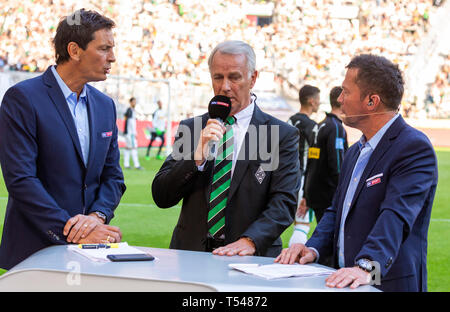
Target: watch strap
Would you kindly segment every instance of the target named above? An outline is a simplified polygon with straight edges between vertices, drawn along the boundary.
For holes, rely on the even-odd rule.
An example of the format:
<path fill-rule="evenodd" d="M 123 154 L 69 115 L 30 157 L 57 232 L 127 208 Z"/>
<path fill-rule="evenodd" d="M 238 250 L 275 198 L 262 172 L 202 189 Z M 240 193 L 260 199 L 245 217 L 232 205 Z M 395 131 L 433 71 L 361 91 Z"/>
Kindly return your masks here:
<path fill-rule="evenodd" d="M 369 259 L 361 258 L 362 259 L 358 259 L 355 263 L 356 266 L 365 271 L 370 273 L 371 272 L 374 270 L 374 266 L 370 263 L 373 262 Z"/>
<path fill-rule="evenodd" d="M 103 219 L 103 220 L 106 224 L 106 220 L 107 218 L 105 214 L 101 212 L 97 211 L 95 211 L 94 214 L 96 214 L 99 218 Z"/>

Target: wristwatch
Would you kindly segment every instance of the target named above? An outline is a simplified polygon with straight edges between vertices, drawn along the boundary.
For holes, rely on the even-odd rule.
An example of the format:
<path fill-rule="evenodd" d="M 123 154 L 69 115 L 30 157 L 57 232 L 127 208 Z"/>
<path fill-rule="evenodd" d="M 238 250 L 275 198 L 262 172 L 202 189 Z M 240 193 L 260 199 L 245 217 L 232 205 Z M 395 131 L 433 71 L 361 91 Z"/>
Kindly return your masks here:
<path fill-rule="evenodd" d="M 93 212 L 96 216 L 103 220 L 104 223 L 106 223 L 106 217 L 107 219 L 106 215 L 101 212 L 97 211 L 96 211 L 94 212 Z"/>
<path fill-rule="evenodd" d="M 355 265 L 357 266 L 361 269 L 369 273 L 373 271 L 374 267 L 371 263 L 372 261 L 368 259 L 363 258 L 356 260 Z"/>

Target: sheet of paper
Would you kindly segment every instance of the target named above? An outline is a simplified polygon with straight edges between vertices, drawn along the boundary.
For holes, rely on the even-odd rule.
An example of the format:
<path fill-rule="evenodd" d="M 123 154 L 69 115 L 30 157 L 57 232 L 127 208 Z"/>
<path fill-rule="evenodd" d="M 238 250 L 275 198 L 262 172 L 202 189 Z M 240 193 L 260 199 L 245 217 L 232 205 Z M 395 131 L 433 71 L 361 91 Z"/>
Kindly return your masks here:
<path fill-rule="evenodd" d="M 129 246 L 126 242 L 117 244 L 120 246 L 117 248 L 112 248 L 104 249 L 106 248 L 94 249 L 83 249 L 78 247 L 80 246 L 73 244 L 68 246 L 67 248 L 72 251 L 80 254 L 96 262 L 110 262 L 106 255 L 134 254 L 144 254 L 146 253 L 134 247 Z"/>
<path fill-rule="evenodd" d="M 267 265 L 247 264 L 236 263 L 228 265 L 232 269 L 238 270 L 245 273 L 254 275 L 268 279 L 284 278 L 289 277 L 303 277 L 312 276 L 329 275 L 335 271 L 332 269 L 323 268 L 310 265 L 306 265 L 294 264 L 291 265 L 287 264 L 280 264 L 276 263 Z"/>

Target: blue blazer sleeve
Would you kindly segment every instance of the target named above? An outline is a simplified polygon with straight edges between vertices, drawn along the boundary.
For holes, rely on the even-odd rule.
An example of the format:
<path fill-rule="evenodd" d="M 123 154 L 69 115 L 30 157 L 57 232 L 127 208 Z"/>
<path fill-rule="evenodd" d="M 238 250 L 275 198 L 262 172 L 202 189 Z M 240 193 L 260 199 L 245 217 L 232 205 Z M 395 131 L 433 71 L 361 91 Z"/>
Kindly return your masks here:
<path fill-rule="evenodd" d="M 424 216 L 426 212 L 424 208 L 430 205 L 434 197 L 433 185 L 437 182 L 437 165 L 435 153 L 428 139 L 415 136 L 402 141 L 398 147 L 402 152 L 395 165 L 392 169 L 385 197 L 381 205 L 378 218 L 356 259 L 361 258 L 369 258 L 382 264 L 395 262 L 403 242 L 408 238 L 416 222 L 429 223 Z M 381 265 L 381 275 L 385 276 L 391 267 L 387 265 Z M 420 234 L 427 236 L 426 232 Z M 416 248 L 421 249 L 422 245 Z"/>
<path fill-rule="evenodd" d="M 335 201 L 335 196 L 333 200 L 333 205 L 326 209 L 323 216 L 310 239 L 307 241 L 306 246 L 315 248 L 318 252 L 320 257 L 324 258 L 325 257 L 332 255 L 333 249 L 333 243 L 337 211 Z"/>
<path fill-rule="evenodd" d="M 46 232 L 43 236 L 47 238 L 54 244 L 66 244 L 65 237 L 61 234 L 65 224 L 70 217 L 66 210 L 61 209 L 53 198 L 49 194 L 37 176 L 36 160 L 38 156 L 37 132 L 34 109 L 25 95 L 16 87 L 12 87 L 5 94 L 0 110 L 0 159 L 2 166 L 2 171 L 10 199 L 22 203 L 16 207 L 24 210 L 22 214 L 27 220 L 31 226 Z"/>
<path fill-rule="evenodd" d="M 114 216 L 114 210 L 118 205 L 122 196 L 126 189 L 123 174 L 120 165 L 120 151 L 118 147 L 118 129 L 116 124 L 114 123 L 113 133 L 100 177 L 99 188 L 96 199 L 88 209 L 88 214 L 92 212 L 99 211 L 106 215 L 106 223 L 109 223 Z M 111 99 L 111 104 L 114 111 L 114 122 L 117 118 L 117 115 L 114 103 Z"/>

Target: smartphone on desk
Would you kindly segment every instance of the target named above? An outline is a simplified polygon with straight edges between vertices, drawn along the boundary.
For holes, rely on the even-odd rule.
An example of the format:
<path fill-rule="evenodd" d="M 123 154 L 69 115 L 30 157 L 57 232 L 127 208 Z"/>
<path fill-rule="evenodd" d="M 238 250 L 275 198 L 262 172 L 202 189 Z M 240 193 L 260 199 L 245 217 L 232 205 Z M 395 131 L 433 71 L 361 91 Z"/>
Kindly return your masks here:
<path fill-rule="evenodd" d="M 154 257 L 152 255 L 146 254 L 116 254 L 118 255 L 110 254 L 112 255 L 107 255 L 107 258 L 112 261 L 114 262 L 133 261 L 150 261 L 154 260 Z"/>

